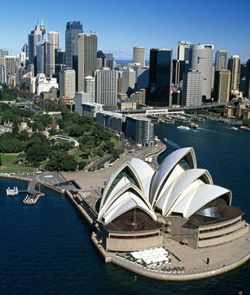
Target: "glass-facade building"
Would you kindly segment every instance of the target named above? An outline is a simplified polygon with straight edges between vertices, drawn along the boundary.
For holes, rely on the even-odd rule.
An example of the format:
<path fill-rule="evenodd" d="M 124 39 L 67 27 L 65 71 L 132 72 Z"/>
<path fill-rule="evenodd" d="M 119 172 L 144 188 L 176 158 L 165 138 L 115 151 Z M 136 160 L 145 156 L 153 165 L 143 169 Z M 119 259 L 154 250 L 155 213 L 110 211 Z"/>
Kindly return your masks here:
<path fill-rule="evenodd" d="M 148 104 L 152 105 L 165 106 L 171 106 L 172 102 L 171 101 L 171 94 L 172 72 L 172 65 L 173 49 L 150 49 L 150 64 L 149 79 L 150 91 L 149 95 Z"/>
<path fill-rule="evenodd" d="M 130 116 L 126 116 L 126 123 L 125 136 L 131 139 L 137 143 L 139 143 L 143 145 L 148 145 L 153 141 L 154 131 L 154 126 L 151 121 L 151 120 L 144 118 L 139 118 Z"/>
<path fill-rule="evenodd" d="M 78 21 L 75 21 L 71 22 L 67 22 L 65 34 L 65 41 L 66 61 L 66 66 L 72 68 L 73 68 L 73 59 L 74 55 L 76 58 L 78 55 L 78 34 L 83 33 L 82 24 Z"/>

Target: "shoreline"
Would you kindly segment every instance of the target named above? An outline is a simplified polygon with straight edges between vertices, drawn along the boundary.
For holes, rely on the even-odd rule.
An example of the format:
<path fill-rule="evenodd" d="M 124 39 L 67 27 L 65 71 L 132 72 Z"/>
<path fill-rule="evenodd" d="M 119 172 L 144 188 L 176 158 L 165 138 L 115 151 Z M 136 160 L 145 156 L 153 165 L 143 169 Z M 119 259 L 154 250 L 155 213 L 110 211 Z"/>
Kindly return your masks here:
<path fill-rule="evenodd" d="M 106 263 L 113 263 L 130 271 L 136 274 L 153 279 L 169 281 L 186 281 L 203 279 L 225 273 L 237 268 L 250 259 L 250 240 L 249 225 L 247 234 L 238 240 L 229 243 L 225 245 L 202 250 L 196 250 L 178 243 L 170 239 L 166 234 L 162 233 L 164 242 L 162 246 L 174 255 L 171 255 L 172 263 L 167 266 L 168 271 L 154 270 L 138 264 L 118 255 L 114 252 L 107 252 L 102 245 L 101 237 L 98 237 L 95 232 L 95 223 L 97 216 L 95 209 L 95 202 L 100 198 L 102 189 L 110 173 L 125 162 L 134 157 L 139 157 L 145 160 L 149 155 L 153 157 L 151 165 L 158 165 L 157 159 L 160 154 L 165 151 L 166 147 L 165 143 L 159 142 L 160 146 L 134 152 L 133 154 L 125 153 L 110 167 L 95 171 L 73 172 L 69 173 L 65 172 L 56 173 L 63 176 L 65 180 L 73 180 L 79 185 L 80 189 L 73 190 L 56 187 L 48 183 L 41 181 L 41 177 L 35 175 L 35 179 L 48 188 L 61 193 L 65 193 L 67 197 L 77 211 L 92 230 L 90 239 L 97 251 L 102 257 Z M 15 175 L 7 176 L 4 177 L 27 181 L 31 181 L 31 177 L 23 177 Z M 211 261 L 209 265 L 204 261 L 210 256 Z M 174 258 L 179 257 L 181 262 Z M 178 270 L 184 268 L 183 272 Z M 126 255 L 126 252 L 120 254 Z"/>

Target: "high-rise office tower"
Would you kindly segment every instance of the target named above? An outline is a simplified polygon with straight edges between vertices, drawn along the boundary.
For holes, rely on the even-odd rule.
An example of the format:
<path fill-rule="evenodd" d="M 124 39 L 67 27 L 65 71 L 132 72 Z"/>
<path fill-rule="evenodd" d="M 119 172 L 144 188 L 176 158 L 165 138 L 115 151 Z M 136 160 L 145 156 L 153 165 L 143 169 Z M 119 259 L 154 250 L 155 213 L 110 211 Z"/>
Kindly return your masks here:
<path fill-rule="evenodd" d="M 72 100 L 75 96 L 75 71 L 72 69 L 65 69 L 60 72 L 60 79 L 59 77 L 60 83 L 60 96 L 63 97 L 72 98 Z"/>
<path fill-rule="evenodd" d="M 173 49 L 168 49 L 162 48 L 164 49 L 150 49 L 150 62 L 149 79 L 150 95 L 148 99 L 148 104 L 162 106 L 171 106 L 171 94 L 172 72 L 172 63 Z"/>
<path fill-rule="evenodd" d="M 84 92 L 89 94 L 89 102 L 94 103 L 95 101 L 95 78 L 91 76 L 88 76 L 84 78 Z"/>
<path fill-rule="evenodd" d="M 59 84 L 59 74 L 61 70 L 66 69 L 65 54 L 65 52 L 62 52 L 61 49 L 55 49 L 55 72 L 54 76 L 58 79 L 57 80 Z"/>
<path fill-rule="evenodd" d="M 232 55 L 228 60 L 228 70 L 232 71 L 231 72 L 231 82 L 230 89 L 233 90 L 239 90 L 240 84 L 240 71 L 241 67 L 240 62 L 240 57 L 237 55 Z"/>
<path fill-rule="evenodd" d="M 0 63 L 0 83 L 5 83 L 5 70 L 4 65 L 1 65 Z"/>
<path fill-rule="evenodd" d="M 216 71 L 215 72 L 214 94 L 215 101 L 217 101 L 221 103 L 228 103 L 230 94 L 230 87 L 231 73 L 229 70 L 223 69 L 222 70 Z"/>
<path fill-rule="evenodd" d="M 245 85 L 245 89 L 244 94 L 249 100 L 250 98 L 250 58 L 247 62 L 246 67 L 246 72 Z"/>
<path fill-rule="evenodd" d="M 48 39 L 50 43 L 49 50 L 50 60 L 49 58 L 48 65 L 48 76 L 51 76 L 55 74 L 55 59 L 56 49 L 58 50 L 60 47 L 60 36 L 59 32 L 51 31 L 49 32 L 48 33 Z"/>
<path fill-rule="evenodd" d="M 5 78 L 5 82 L 9 84 L 10 86 L 9 80 L 10 82 L 17 72 L 19 66 L 20 58 L 18 55 L 5 55 L 4 58 L 4 62 Z"/>
<path fill-rule="evenodd" d="M 73 68 L 73 62 L 74 56 L 77 57 L 78 55 L 78 34 L 83 33 L 82 24 L 78 21 L 75 21 L 71 22 L 67 22 L 65 34 L 65 41 L 66 61 L 66 66 L 70 68 Z"/>
<path fill-rule="evenodd" d="M 216 50 L 215 59 L 215 70 L 218 71 L 224 69 L 228 68 L 227 67 L 227 51 L 225 50 Z"/>
<path fill-rule="evenodd" d="M 130 94 L 132 89 L 133 90 L 135 88 L 136 78 L 136 71 L 135 71 L 131 69 L 124 69 L 122 73 L 122 89 L 121 89 L 123 94 L 126 94 L 130 87 Z"/>
<path fill-rule="evenodd" d="M 101 70 L 97 70 L 95 78 L 96 80 L 96 102 L 101 104 L 108 105 L 113 105 L 113 106 L 117 104 L 117 84 L 118 72 L 114 70 L 105 69 Z"/>
<path fill-rule="evenodd" d="M 180 41 L 178 42 L 177 51 L 176 67 L 175 78 L 175 84 L 178 85 L 179 85 L 180 81 L 183 80 L 183 75 L 187 68 L 186 64 L 189 59 L 189 50 L 191 42 L 185 41 Z"/>
<path fill-rule="evenodd" d="M 36 60 L 37 62 L 37 74 L 39 74 L 43 73 L 47 78 L 48 74 L 50 57 L 49 49 L 50 51 L 50 43 L 48 40 L 44 39 L 37 43 L 37 50 L 36 48 L 37 56 Z"/>
<path fill-rule="evenodd" d="M 182 106 L 200 106 L 202 102 L 202 85 L 203 77 L 202 73 L 196 70 L 189 70 L 188 72 L 184 73 L 183 87 L 182 100 Z"/>
<path fill-rule="evenodd" d="M 106 66 L 110 68 L 110 70 L 113 70 L 115 67 L 115 63 L 113 55 L 113 53 L 105 53 L 106 59 Z"/>
<path fill-rule="evenodd" d="M 147 68 L 139 68 L 137 71 L 137 76 L 136 89 L 137 91 L 143 88 L 148 88 L 149 86 L 149 69 Z"/>
<path fill-rule="evenodd" d="M 37 53 L 36 51 L 37 47 L 36 48 L 37 43 L 41 41 L 42 40 L 43 32 L 39 25 L 38 24 L 32 32 L 28 35 L 28 39 L 29 55 L 29 64 L 35 64 L 35 60 Z"/>
<path fill-rule="evenodd" d="M 102 50 L 98 50 L 97 55 L 97 69 L 101 69 L 105 67 L 107 67 L 106 62 L 106 56 L 103 52 Z"/>
<path fill-rule="evenodd" d="M 97 34 L 85 34 L 81 33 L 83 34 L 79 34 L 78 39 L 78 90 L 79 92 L 83 91 L 84 87 L 84 77 L 89 76 L 94 76 L 94 74 L 97 68 Z"/>
<path fill-rule="evenodd" d="M 203 78 L 202 89 L 202 98 L 205 99 L 211 99 L 212 78 L 213 70 L 213 55 L 214 45 L 208 44 L 195 44 L 190 46 L 190 57 L 189 55 L 190 62 L 190 69 L 195 70 L 197 70 L 202 73 Z"/>
<path fill-rule="evenodd" d="M 1 49 L 0 54 L 1 57 L 3 57 L 7 55 L 8 55 L 8 50 L 6 49 Z"/>
<path fill-rule="evenodd" d="M 22 52 L 24 52 L 26 56 L 27 60 L 29 56 L 29 48 L 27 44 L 28 43 L 25 43 L 22 48 Z"/>
<path fill-rule="evenodd" d="M 137 47 L 133 47 L 133 63 L 140 63 L 143 67 L 145 64 L 145 48 L 143 47 L 135 46 Z"/>

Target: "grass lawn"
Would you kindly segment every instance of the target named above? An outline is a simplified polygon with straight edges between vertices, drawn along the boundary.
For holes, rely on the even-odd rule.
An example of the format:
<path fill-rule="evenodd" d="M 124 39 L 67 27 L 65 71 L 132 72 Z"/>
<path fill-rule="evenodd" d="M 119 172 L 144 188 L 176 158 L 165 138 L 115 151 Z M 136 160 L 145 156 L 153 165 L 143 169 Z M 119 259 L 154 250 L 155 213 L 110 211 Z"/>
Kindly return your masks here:
<path fill-rule="evenodd" d="M 17 157 L 19 154 L 1 154 L 2 160 L 3 165 L 6 164 L 12 163 Z"/>
<path fill-rule="evenodd" d="M 31 167 L 26 167 L 15 165 L 4 165 L 0 167 L 0 172 L 4 172 L 9 173 L 13 172 L 14 173 L 23 173 L 25 172 L 30 173 L 34 171 L 36 169 Z"/>
<path fill-rule="evenodd" d="M 120 146 L 120 140 L 114 137 L 112 137 L 111 140 L 112 143 L 114 143 L 116 149 L 117 148 Z"/>
<path fill-rule="evenodd" d="M 0 172 L 4 172 L 8 173 L 12 172 L 15 173 L 23 173 L 25 172 L 30 173 L 34 171 L 36 169 L 32 167 L 28 167 L 16 165 L 12 164 L 15 159 L 16 159 L 19 154 L 1 154 L 2 160 L 2 166 L 0 166 Z"/>

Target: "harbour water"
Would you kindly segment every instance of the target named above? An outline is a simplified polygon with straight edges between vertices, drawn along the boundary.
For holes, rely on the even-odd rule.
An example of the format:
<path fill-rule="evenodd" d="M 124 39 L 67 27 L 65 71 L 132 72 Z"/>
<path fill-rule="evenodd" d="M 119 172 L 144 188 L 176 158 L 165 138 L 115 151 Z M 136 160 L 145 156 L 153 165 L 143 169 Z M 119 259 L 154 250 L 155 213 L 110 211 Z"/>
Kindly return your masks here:
<path fill-rule="evenodd" d="M 45 196 L 39 200 L 36 206 L 26 206 L 22 204 L 25 194 L 12 197 L 6 197 L 6 188 L 16 186 L 21 190 L 27 188 L 27 183 L 9 179 L 0 178 L 0 239 L 0 295 L 31 294 L 132 294 L 160 294 L 237 294 L 242 290 L 244 295 L 250 293 L 250 262 L 231 272 L 212 278 L 198 281 L 186 282 L 166 282 L 156 281 L 138 276 L 112 264 L 105 264 L 90 242 L 90 230 L 77 213 L 69 201 L 64 196 L 43 188 Z M 250 223 L 250 177 L 250 131 L 242 130 L 232 130 L 230 125 L 208 120 L 201 124 L 198 130 L 185 130 L 177 129 L 178 123 L 166 125 L 155 125 L 155 132 L 161 140 L 167 139 L 167 150 L 159 158 L 160 162 L 171 152 L 181 147 L 193 146 L 197 156 L 198 167 L 209 169 L 215 184 L 231 189 L 233 193 L 233 205 L 241 207 L 245 212 L 245 219 Z"/>

